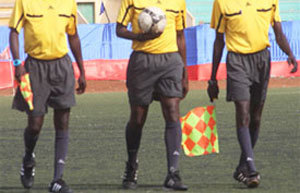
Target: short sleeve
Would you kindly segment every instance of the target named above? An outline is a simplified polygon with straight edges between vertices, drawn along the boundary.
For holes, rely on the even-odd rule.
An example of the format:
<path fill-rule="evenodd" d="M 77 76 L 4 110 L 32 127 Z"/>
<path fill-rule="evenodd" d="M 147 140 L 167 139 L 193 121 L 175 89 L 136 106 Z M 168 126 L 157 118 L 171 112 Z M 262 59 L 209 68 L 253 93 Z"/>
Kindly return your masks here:
<path fill-rule="evenodd" d="M 181 0 L 183 1 L 180 1 L 180 6 L 179 13 L 176 18 L 176 30 L 182 30 L 186 28 L 186 4 L 185 0 Z"/>
<path fill-rule="evenodd" d="M 273 25 L 274 22 L 281 22 L 281 20 L 279 12 L 279 5 L 278 1 L 280 0 L 274 0 L 272 7 L 273 5 L 273 12 L 271 24 Z"/>
<path fill-rule="evenodd" d="M 213 6 L 212 14 L 211 18 L 211 22 L 210 27 L 214 29 L 218 32 L 220 33 L 224 33 L 225 31 L 225 22 L 224 15 L 222 13 L 220 4 L 219 0 L 215 0 Z"/>
<path fill-rule="evenodd" d="M 71 18 L 70 16 L 69 20 L 66 30 L 67 34 L 72 35 L 74 35 L 76 33 L 77 19 L 77 5 L 75 0 L 72 0 L 72 7 Z"/>
<path fill-rule="evenodd" d="M 133 1 L 131 0 L 122 0 L 121 6 L 118 14 L 117 21 L 119 23 L 125 26 L 126 26 L 130 23 L 133 16 L 133 13 L 134 9 L 133 11 L 134 6 L 133 5 Z"/>
<path fill-rule="evenodd" d="M 16 0 L 15 3 L 15 5 L 11 16 L 9 22 L 9 27 L 12 28 L 13 28 L 19 33 L 22 28 L 24 24 L 25 17 L 24 16 L 24 10 L 22 0 Z"/>

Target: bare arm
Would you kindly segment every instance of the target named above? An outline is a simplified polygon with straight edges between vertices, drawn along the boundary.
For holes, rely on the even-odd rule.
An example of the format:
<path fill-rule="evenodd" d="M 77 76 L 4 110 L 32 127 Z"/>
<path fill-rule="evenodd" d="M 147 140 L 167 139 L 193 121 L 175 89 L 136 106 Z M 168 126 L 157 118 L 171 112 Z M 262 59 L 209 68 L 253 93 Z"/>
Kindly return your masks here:
<path fill-rule="evenodd" d="M 19 38 L 18 40 L 19 34 L 15 29 L 11 28 L 10 34 L 9 37 L 10 48 L 12 55 L 13 59 L 20 59 L 19 54 Z M 26 72 L 25 68 L 21 65 L 16 67 L 15 68 L 15 77 L 20 83 L 21 76 L 26 73 Z"/>
<path fill-rule="evenodd" d="M 187 69 L 186 52 L 186 45 L 184 31 L 182 30 L 178 31 L 177 32 L 177 39 L 178 51 L 182 58 L 184 65 L 183 76 L 182 80 L 183 90 L 183 96 L 184 98 L 187 94 L 189 90 L 188 77 Z"/>
<path fill-rule="evenodd" d="M 85 74 L 85 70 L 83 64 L 82 54 L 81 49 L 81 44 L 78 35 L 77 30 L 76 33 L 73 35 L 68 35 L 68 39 L 69 43 L 72 53 L 75 58 L 76 62 L 80 72 L 80 75 L 78 81 L 78 88 L 76 89 L 78 94 L 81 94 L 85 92 L 86 84 Z"/>
<path fill-rule="evenodd" d="M 144 41 L 154 39 L 160 36 L 163 33 L 156 33 L 158 34 L 150 33 L 143 33 L 138 34 L 134 33 L 133 32 L 128 30 L 127 27 L 119 23 L 117 23 L 116 32 L 117 36 L 123 38 L 131 40 Z"/>
<path fill-rule="evenodd" d="M 297 71 L 297 69 L 298 65 L 296 60 L 292 52 L 288 42 L 285 35 L 284 34 L 282 30 L 282 27 L 280 22 L 274 22 L 274 26 L 273 27 L 276 39 L 277 44 L 279 45 L 280 49 L 288 55 L 288 57 L 287 61 L 290 66 L 292 64 L 294 66 L 290 73 L 293 73 Z"/>
<path fill-rule="evenodd" d="M 217 73 L 218 69 L 221 59 L 223 51 L 225 45 L 224 36 L 224 35 L 225 34 L 216 32 L 216 35 L 214 43 L 213 54 L 212 70 L 211 74 L 211 78 L 208 84 L 207 92 L 209 96 L 211 102 L 213 102 L 213 100 L 218 98 L 219 90 L 218 84 L 216 78 Z"/>
<path fill-rule="evenodd" d="M 225 46 L 224 35 L 225 34 L 216 32 L 216 35 L 214 43 L 213 52 L 212 73 L 211 71 L 211 80 L 216 80 L 216 76 L 217 72 L 221 59 L 224 47 Z"/>

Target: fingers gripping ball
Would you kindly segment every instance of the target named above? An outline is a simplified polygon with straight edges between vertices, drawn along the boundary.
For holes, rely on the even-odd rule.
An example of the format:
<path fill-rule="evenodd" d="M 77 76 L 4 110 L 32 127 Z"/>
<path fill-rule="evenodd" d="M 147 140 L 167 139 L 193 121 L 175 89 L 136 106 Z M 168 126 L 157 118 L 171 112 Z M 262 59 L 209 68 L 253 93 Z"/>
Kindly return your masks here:
<path fill-rule="evenodd" d="M 166 25 L 166 17 L 164 11 L 157 7 L 149 7 L 147 8 L 146 8 L 139 14 L 138 21 L 139 26 L 141 30 L 145 33 L 152 32 L 156 33 L 160 33 L 163 32 Z"/>

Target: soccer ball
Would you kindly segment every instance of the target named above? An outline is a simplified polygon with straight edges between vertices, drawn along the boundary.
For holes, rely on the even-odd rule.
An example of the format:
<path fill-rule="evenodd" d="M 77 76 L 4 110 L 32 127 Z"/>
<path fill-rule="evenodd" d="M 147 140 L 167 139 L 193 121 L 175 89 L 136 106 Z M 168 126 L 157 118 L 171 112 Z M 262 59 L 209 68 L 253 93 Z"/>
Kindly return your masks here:
<path fill-rule="evenodd" d="M 166 18 L 165 14 L 160 8 L 156 7 L 147 7 L 149 8 L 145 8 L 139 15 L 138 18 L 138 22 L 139 26 L 143 33 L 154 32 L 154 33 L 158 33 L 163 32 L 166 25 Z"/>

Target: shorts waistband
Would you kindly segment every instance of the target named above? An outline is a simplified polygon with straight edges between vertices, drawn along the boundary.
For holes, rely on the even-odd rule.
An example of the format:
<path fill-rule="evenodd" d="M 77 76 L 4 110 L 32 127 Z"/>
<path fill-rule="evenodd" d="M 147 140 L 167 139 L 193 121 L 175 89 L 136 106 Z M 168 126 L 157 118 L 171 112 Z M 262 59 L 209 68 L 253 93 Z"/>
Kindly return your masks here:
<path fill-rule="evenodd" d="M 47 60 L 39 59 L 33 57 L 29 55 L 28 54 L 27 59 L 32 59 L 37 61 L 46 62 L 51 62 L 60 60 L 66 57 L 69 57 L 68 54 L 65 54 L 65 55 L 59 58 L 51 59 Z"/>
<path fill-rule="evenodd" d="M 263 52 L 268 51 L 268 47 L 266 47 L 266 48 L 256 52 L 246 54 L 242 53 L 233 52 L 231 51 L 227 51 L 229 52 L 227 53 L 240 55 L 247 56 L 259 54 Z"/>

